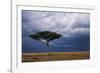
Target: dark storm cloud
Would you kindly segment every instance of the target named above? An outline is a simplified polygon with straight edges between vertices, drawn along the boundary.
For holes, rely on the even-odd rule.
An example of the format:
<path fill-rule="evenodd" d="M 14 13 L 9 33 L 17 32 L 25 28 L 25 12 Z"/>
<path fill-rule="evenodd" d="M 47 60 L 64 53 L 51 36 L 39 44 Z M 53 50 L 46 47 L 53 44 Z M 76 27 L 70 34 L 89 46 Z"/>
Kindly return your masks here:
<path fill-rule="evenodd" d="M 57 32 L 65 36 L 66 38 L 71 32 L 71 34 L 76 33 L 78 33 L 78 31 L 80 31 L 79 34 L 81 31 L 81 33 L 88 32 L 89 30 L 89 14 L 83 13 L 65 13 L 57 12 L 59 13 L 55 12 L 51 12 L 35 11 L 29 11 L 26 10 L 22 11 L 22 18 L 23 26 L 24 28 L 22 29 L 25 29 L 30 32 L 32 31 L 34 34 L 35 29 L 37 32 L 38 30 L 45 31 L 45 30 Z"/>

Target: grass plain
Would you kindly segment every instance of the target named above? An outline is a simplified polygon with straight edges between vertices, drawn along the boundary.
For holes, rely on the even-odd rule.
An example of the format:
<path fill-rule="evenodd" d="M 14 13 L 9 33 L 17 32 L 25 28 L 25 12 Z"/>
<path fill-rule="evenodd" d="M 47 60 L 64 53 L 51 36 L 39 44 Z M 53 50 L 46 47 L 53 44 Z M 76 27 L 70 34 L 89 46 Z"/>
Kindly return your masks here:
<path fill-rule="evenodd" d="M 77 52 L 51 52 L 49 56 L 48 52 L 44 53 L 22 53 L 22 62 L 33 62 L 46 61 L 51 61 L 64 60 L 79 60 L 86 59 L 90 59 L 90 52 L 88 51 L 81 51 Z"/>

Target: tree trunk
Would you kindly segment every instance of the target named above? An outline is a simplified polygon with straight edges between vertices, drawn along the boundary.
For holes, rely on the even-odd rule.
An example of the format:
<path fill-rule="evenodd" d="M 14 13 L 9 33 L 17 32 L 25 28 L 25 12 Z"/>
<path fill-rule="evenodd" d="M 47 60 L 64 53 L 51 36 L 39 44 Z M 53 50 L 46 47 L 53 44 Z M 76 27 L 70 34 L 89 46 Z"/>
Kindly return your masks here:
<path fill-rule="evenodd" d="M 51 50 L 50 52 L 50 47 L 49 43 L 47 43 L 48 49 L 49 47 L 48 53 L 49 57 L 51 53 L 50 54 Z"/>
<path fill-rule="evenodd" d="M 50 51 L 51 53 L 50 48 L 49 42 L 48 40 L 45 44 L 43 41 L 40 42 L 46 45 L 47 45 L 48 49 L 49 47 L 48 52 L 49 57 L 50 55 Z"/>

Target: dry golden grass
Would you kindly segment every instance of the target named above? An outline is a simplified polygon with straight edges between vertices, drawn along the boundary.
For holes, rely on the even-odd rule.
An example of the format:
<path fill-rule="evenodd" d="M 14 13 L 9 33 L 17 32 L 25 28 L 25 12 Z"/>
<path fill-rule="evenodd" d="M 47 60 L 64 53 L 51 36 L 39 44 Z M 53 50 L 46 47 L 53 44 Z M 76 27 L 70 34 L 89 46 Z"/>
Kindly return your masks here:
<path fill-rule="evenodd" d="M 84 51 L 80 52 L 51 52 L 49 56 L 48 53 L 23 53 L 22 56 L 22 62 L 32 62 L 45 61 L 50 61 L 63 60 L 75 60 L 88 59 L 90 58 L 90 54 L 89 51 Z"/>

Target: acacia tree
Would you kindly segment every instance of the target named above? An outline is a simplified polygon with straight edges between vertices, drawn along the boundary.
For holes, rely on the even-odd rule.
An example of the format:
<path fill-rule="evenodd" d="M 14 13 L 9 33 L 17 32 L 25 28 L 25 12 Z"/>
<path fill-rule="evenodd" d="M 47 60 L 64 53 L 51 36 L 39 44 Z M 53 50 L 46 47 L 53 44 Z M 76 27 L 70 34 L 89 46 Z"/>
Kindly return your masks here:
<path fill-rule="evenodd" d="M 50 55 L 50 44 L 49 46 L 50 41 L 52 41 L 56 39 L 60 39 L 59 38 L 63 36 L 59 34 L 58 34 L 55 32 L 45 31 L 41 31 L 43 32 L 38 32 L 34 34 L 30 34 L 29 37 L 31 37 L 31 38 L 39 41 L 46 45 L 47 45 L 48 49 L 49 47 L 48 55 Z"/>

